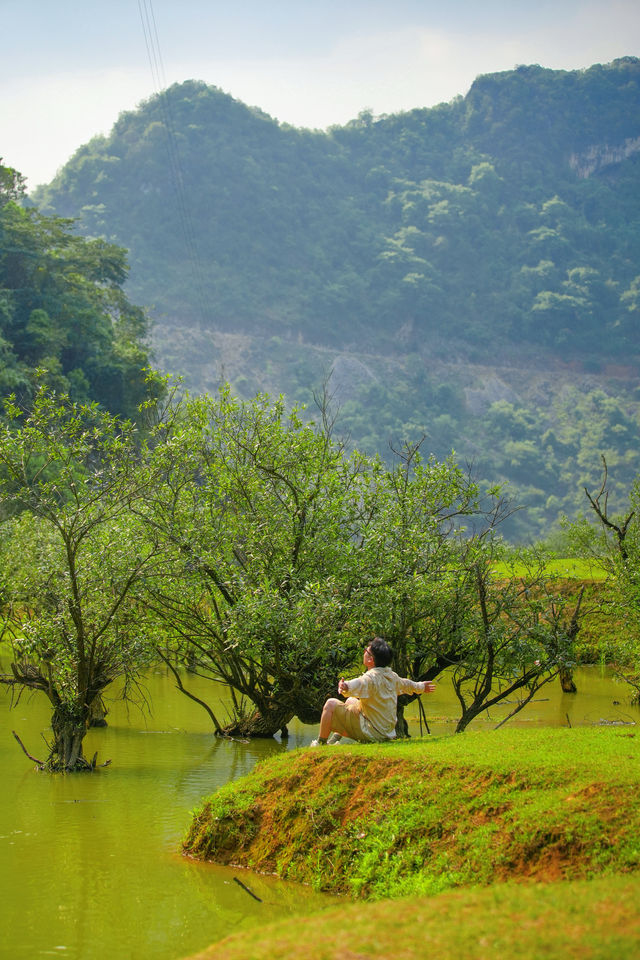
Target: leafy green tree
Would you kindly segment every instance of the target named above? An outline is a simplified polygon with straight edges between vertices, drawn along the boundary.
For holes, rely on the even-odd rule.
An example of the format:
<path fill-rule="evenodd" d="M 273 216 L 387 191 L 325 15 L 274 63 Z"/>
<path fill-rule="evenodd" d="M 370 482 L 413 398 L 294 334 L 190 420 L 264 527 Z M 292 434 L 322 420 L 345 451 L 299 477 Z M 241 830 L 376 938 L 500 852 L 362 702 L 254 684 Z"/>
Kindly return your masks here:
<path fill-rule="evenodd" d="M 24 198 L 26 191 L 25 179 L 16 169 L 4 166 L 0 157 L 0 208 L 5 206 L 7 203 L 20 201 Z"/>
<path fill-rule="evenodd" d="M 398 451 L 396 463 L 388 468 L 379 463 L 373 469 L 367 495 L 365 521 L 361 531 L 363 546 L 358 557 L 359 571 L 358 587 L 353 596 L 353 618 L 362 639 L 378 634 L 384 636 L 395 651 L 394 665 L 400 674 L 416 680 L 434 679 L 459 657 L 461 619 L 465 605 L 459 586 L 465 581 L 463 559 L 474 539 L 464 537 L 465 526 L 481 521 L 481 496 L 477 484 L 451 457 L 442 462 L 421 459 L 418 443 Z M 399 732 L 404 734 L 403 707 L 412 698 L 399 698 Z"/>
<path fill-rule="evenodd" d="M 6 395 L 14 390 L 26 399 L 37 389 L 35 369 L 47 370 L 50 386 L 73 395 L 78 401 L 97 400 L 117 415 L 133 415 L 146 394 L 144 369 L 150 365 L 145 340 L 148 326 L 143 311 L 130 302 L 122 289 L 129 273 L 124 250 L 101 239 L 89 240 L 73 232 L 73 221 L 44 215 L 35 208 L 22 205 L 24 185 L 18 172 L 0 165 L 0 355 L 4 361 L 0 374 L 0 394 Z"/>
<path fill-rule="evenodd" d="M 235 712 L 225 731 L 257 736 L 272 736 L 296 715 L 306 723 L 318 720 L 325 698 L 335 689 L 339 673 L 351 660 L 353 649 L 349 627 L 349 596 L 353 583 L 365 478 L 361 457 L 347 457 L 332 437 L 330 422 L 321 414 L 317 424 L 302 421 L 298 411 L 287 412 L 282 399 L 272 402 L 264 395 L 243 403 L 223 389 L 217 398 L 203 397 L 181 403 L 171 436 L 157 448 L 155 467 L 163 473 L 166 482 L 135 508 L 175 563 L 172 579 L 146 581 L 144 601 L 169 639 L 166 659 L 229 687 Z M 225 725 L 209 711 L 218 733 Z M 176 671 L 179 688 L 187 689 Z"/>
<path fill-rule="evenodd" d="M 158 447 L 154 469 L 165 478 L 164 484 L 134 508 L 173 561 L 170 579 L 146 578 L 141 602 L 155 614 L 166 644 L 160 653 L 173 669 L 178 687 L 193 699 L 179 665 L 230 688 L 235 715 L 227 725 L 201 700 L 218 732 L 270 737 L 295 717 L 313 723 L 364 638 L 380 632 L 394 645 L 398 670 L 417 679 L 430 679 L 456 665 L 461 689 L 473 678 L 483 682 L 482 692 L 464 712 L 464 726 L 479 712 L 527 683 L 532 691 L 559 666 L 559 654 L 551 649 L 540 667 L 540 616 L 529 630 L 537 638 L 527 646 L 520 634 L 506 633 L 498 644 L 495 627 L 482 621 L 476 574 L 482 563 L 488 570 L 488 547 L 503 506 L 497 491 L 483 504 L 477 484 L 449 458 L 446 462 L 421 461 L 417 444 L 400 452 L 395 467 L 386 467 L 379 459 L 349 458 L 333 440 L 326 416 L 315 427 L 262 396 L 251 402 L 235 401 L 225 388 L 216 399 L 206 397 L 181 403 L 171 432 Z M 526 648 L 530 663 L 510 684 L 500 682 Z M 516 619 L 514 596 L 509 595 L 511 617 Z M 398 729 L 405 730 L 401 702 Z M 477 656 L 481 646 L 490 662 Z"/>
<path fill-rule="evenodd" d="M 462 709 L 457 729 L 461 732 L 476 716 L 520 691 L 524 692 L 510 716 L 524 707 L 537 689 L 573 663 L 574 642 L 580 626 L 581 600 L 571 601 L 545 572 L 544 562 L 530 555 L 512 556 L 507 570 L 499 529 L 511 509 L 497 488 L 482 494 L 480 486 L 450 458 L 442 463 L 421 460 L 418 444 L 401 450 L 396 467 L 380 470 L 370 488 L 358 587 L 353 596 L 353 615 L 364 637 L 379 633 L 389 640 L 395 651 L 395 664 L 400 673 L 418 680 L 432 680 L 446 672 L 450 675 Z M 408 732 L 402 711 L 410 698 L 399 698 L 398 734 Z"/>
<path fill-rule="evenodd" d="M 142 629 L 143 613 L 133 590 L 143 573 L 149 575 L 157 566 L 157 553 L 141 525 L 131 513 L 131 504 L 146 494 L 149 473 L 139 471 L 140 438 L 134 425 L 99 410 L 97 405 L 79 405 L 41 388 L 26 414 L 13 400 L 5 401 L 6 423 L 0 427 L 0 509 L 4 522 L 0 581 L 6 633 L 11 639 L 11 673 L 0 676 L 0 682 L 16 691 L 37 690 L 50 699 L 52 739 L 44 766 L 51 770 L 73 771 L 96 766 L 83 756 L 83 741 L 96 703 L 113 680 L 123 679 L 126 694 L 138 671 L 149 663 L 153 652 Z"/>

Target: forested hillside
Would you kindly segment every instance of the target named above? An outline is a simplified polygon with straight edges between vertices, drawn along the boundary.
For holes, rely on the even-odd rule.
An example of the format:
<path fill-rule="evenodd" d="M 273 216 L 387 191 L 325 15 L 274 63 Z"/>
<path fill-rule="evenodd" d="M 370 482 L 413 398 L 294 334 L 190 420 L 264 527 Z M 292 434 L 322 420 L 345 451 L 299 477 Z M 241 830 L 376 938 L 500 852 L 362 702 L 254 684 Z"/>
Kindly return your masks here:
<path fill-rule="evenodd" d="M 122 416 L 137 416 L 138 406 L 147 395 L 145 368 L 149 366 L 146 338 L 147 324 L 144 312 L 129 301 L 122 290 L 127 274 L 126 251 L 101 239 L 89 240 L 73 233 L 70 221 L 41 214 L 37 209 L 20 205 L 25 193 L 23 177 L 14 169 L 3 166 L 0 159 L 0 400 L 14 393 L 19 403 L 28 404 L 43 381 L 57 392 L 67 393 L 80 402 L 94 401 Z"/>
<path fill-rule="evenodd" d="M 123 245 L 130 251 L 129 295 L 150 309 L 158 360 L 164 368 L 184 374 L 192 389 L 210 389 L 223 376 L 245 396 L 264 388 L 307 401 L 328 372 L 342 411 L 338 422 L 356 444 L 371 451 L 427 434 L 423 450 L 442 456 L 454 448 L 488 483 L 508 479 L 518 500 L 528 506 L 511 525 L 512 536 L 545 536 L 559 511 L 575 512 L 583 504 L 583 485 L 598 482 L 601 452 L 607 455 L 615 498 L 640 469 L 638 367 L 640 348 L 640 60 L 627 58 L 579 72 L 552 71 L 535 66 L 478 78 L 466 97 L 433 108 L 377 118 L 365 112 L 349 124 L 324 132 L 294 129 L 204 84 L 188 80 L 121 116 L 109 136 L 91 140 L 34 199 L 47 212 L 78 219 L 81 232 Z"/>

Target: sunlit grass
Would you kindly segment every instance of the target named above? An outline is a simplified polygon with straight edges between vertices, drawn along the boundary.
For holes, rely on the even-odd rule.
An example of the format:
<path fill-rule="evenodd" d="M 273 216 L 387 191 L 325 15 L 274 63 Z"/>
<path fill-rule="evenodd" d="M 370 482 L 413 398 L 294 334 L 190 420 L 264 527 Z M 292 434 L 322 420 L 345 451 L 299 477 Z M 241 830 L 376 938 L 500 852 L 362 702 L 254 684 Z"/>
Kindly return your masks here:
<path fill-rule="evenodd" d="M 198 960 L 329 960 L 363 957 L 373 960 L 422 960 L 433 956 L 443 960 L 510 958 L 556 960 L 579 957 L 583 960 L 636 960 L 640 946 L 640 876 L 631 876 L 591 882 L 521 885 L 503 884 L 488 888 L 451 891 L 432 897 L 361 905 L 352 904 L 233 935 L 198 956 Z"/>
<path fill-rule="evenodd" d="M 546 560 L 545 571 L 551 576 L 582 580 L 602 580 L 606 578 L 606 571 L 596 560 L 585 558 L 555 558 Z M 495 572 L 500 575 L 509 576 L 524 576 L 527 572 L 525 565 L 513 565 L 498 561 L 494 566 Z"/>
<path fill-rule="evenodd" d="M 640 808 L 637 802 L 640 738 L 627 729 L 605 728 L 481 731 L 393 744 L 351 745 L 302 750 L 262 762 L 247 778 L 228 784 L 210 798 L 194 818 L 184 849 L 195 857 L 239 864 L 332 892 L 374 899 L 411 894 L 433 894 L 452 887 L 523 877 L 545 880 L 578 879 L 640 868 Z"/>
<path fill-rule="evenodd" d="M 380 745 L 350 745 L 298 751 L 266 760 L 246 778 L 227 785 L 205 805 L 191 834 L 193 855 L 203 843 L 208 856 L 369 900 L 361 905 L 346 900 L 343 907 L 228 938 L 198 957 L 220 960 L 330 960 L 352 956 L 375 958 L 491 958 L 497 956 L 563 960 L 567 957 L 631 960 L 640 948 L 640 812 L 637 801 L 640 738 L 634 730 L 606 728 L 483 731 Z"/>

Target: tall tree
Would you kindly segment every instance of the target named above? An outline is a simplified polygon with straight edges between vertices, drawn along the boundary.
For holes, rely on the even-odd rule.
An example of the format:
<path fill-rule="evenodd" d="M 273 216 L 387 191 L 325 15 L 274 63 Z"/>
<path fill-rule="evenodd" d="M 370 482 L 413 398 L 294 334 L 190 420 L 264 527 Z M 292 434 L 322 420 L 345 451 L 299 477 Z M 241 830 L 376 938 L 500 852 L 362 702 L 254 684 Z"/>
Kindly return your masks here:
<path fill-rule="evenodd" d="M 640 477 L 636 477 L 630 491 L 626 510 L 620 513 L 612 511 L 609 502 L 609 474 L 606 458 L 602 456 L 602 478 L 599 488 L 590 490 L 585 487 L 585 493 L 594 518 L 598 521 L 596 530 L 585 520 L 573 524 L 571 528 L 572 535 L 580 550 L 594 556 L 607 572 L 613 591 L 613 605 L 609 599 L 604 601 L 604 612 L 615 619 L 617 640 L 611 652 L 615 674 L 632 687 L 634 702 L 640 702 Z"/>
<path fill-rule="evenodd" d="M 398 672 L 415 680 L 433 680 L 446 672 L 450 674 L 461 708 L 458 731 L 486 710 L 523 690 L 513 714 L 523 707 L 539 687 L 557 675 L 562 666 L 572 665 L 573 644 L 579 628 L 581 603 L 565 596 L 533 554 L 506 555 L 499 528 L 511 509 L 498 487 L 485 492 L 451 457 L 442 462 L 421 459 L 419 443 L 399 450 L 396 466 L 378 472 L 376 484 L 370 486 L 368 518 L 357 589 L 353 591 L 354 615 L 364 636 L 379 633 L 392 643 Z M 414 697 L 400 697 L 398 712 L 398 734 L 407 734 L 403 708 Z"/>
<path fill-rule="evenodd" d="M 462 653 L 452 672 L 452 683 L 461 708 L 455 732 L 463 732 L 472 720 L 500 704 L 509 703 L 512 709 L 496 726 L 501 726 L 524 708 L 539 689 L 563 671 L 570 672 L 575 663 L 575 641 L 581 625 L 583 590 L 576 597 L 568 595 L 557 578 L 547 572 L 546 557 L 528 551 L 505 555 L 488 539 L 474 562 L 469 580 L 473 590 L 465 619 Z"/>
<path fill-rule="evenodd" d="M 126 689 L 153 654 L 141 626 L 143 612 L 132 591 L 143 573 L 150 575 L 157 563 L 156 551 L 131 512 L 131 505 L 146 494 L 149 475 L 140 471 L 139 433 L 134 425 L 99 410 L 97 405 L 79 405 L 40 388 L 27 414 L 12 399 L 5 402 L 6 423 L 0 427 L 0 514 L 4 521 L 0 578 L 6 637 L 10 637 L 11 673 L 0 676 L 0 682 L 16 691 L 33 690 L 43 693 L 51 703 L 53 736 L 44 766 L 52 770 L 75 771 L 96 765 L 83 756 L 83 742 L 95 703 L 114 680 L 122 678 Z"/>
<path fill-rule="evenodd" d="M 306 722 L 317 721 L 325 698 L 335 690 L 339 674 L 353 656 L 348 599 L 354 583 L 364 477 L 361 458 L 347 457 L 332 437 L 330 423 L 320 415 L 318 425 L 304 422 L 297 411 L 287 412 L 282 399 L 274 402 L 263 396 L 244 404 L 222 390 L 217 398 L 204 397 L 184 403 L 174 435 L 157 449 L 158 464 L 166 479 L 162 488 L 135 508 L 176 560 L 173 580 L 146 582 L 145 604 L 156 613 L 163 633 L 171 635 L 169 659 L 230 687 L 235 713 L 228 731 L 270 737 L 296 716 Z M 224 725 L 214 717 L 218 731 Z"/>

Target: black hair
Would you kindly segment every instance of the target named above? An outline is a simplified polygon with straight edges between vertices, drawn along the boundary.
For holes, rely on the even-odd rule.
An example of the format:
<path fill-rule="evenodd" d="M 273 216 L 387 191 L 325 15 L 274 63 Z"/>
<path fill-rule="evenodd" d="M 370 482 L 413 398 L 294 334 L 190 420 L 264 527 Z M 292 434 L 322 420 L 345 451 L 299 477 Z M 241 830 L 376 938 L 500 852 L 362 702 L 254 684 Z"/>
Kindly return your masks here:
<path fill-rule="evenodd" d="M 389 665 L 393 658 L 393 651 L 389 644 L 382 638 L 377 637 L 369 643 L 368 647 L 373 658 L 376 667 L 385 667 Z"/>

